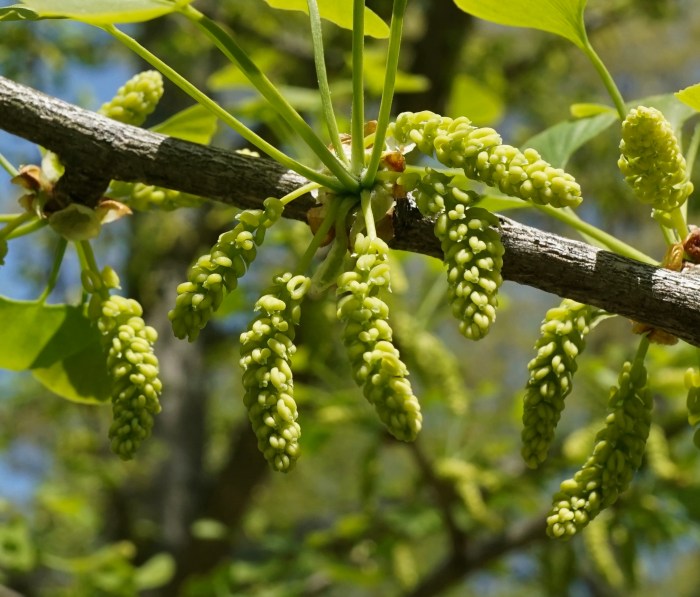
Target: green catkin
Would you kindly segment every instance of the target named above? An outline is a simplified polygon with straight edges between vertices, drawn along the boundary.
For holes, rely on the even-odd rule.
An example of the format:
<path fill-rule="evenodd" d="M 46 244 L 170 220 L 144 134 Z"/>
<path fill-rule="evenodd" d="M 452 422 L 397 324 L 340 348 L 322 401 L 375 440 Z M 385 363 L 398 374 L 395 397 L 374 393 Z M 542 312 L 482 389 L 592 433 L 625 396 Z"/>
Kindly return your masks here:
<path fill-rule="evenodd" d="M 625 576 L 620 566 L 615 557 L 614 551 L 610 542 L 610 531 L 611 517 L 609 512 L 603 512 L 597 519 L 590 524 L 586 532 L 583 536 L 583 542 L 590 559 L 598 571 L 610 586 L 616 589 L 622 589 L 625 584 Z"/>
<path fill-rule="evenodd" d="M 203 199 L 194 195 L 143 183 L 127 183 L 120 181 L 112 181 L 110 188 L 110 196 L 117 198 L 135 211 L 159 210 L 170 211 L 185 207 L 195 207 L 202 204 Z"/>
<path fill-rule="evenodd" d="M 581 189 L 573 177 L 561 169 L 553 167 L 542 158 L 536 150 L 529 148 L 523 151 L 511 146 L 502 144 L 501 138 L 494 129 L 474 127 L 466 117 L 452 119 L 426 111 L 417 113 L 401 113 L 390 131 L 398 143 L 415 143 L 419 150 L 428 155 L 434 154 L 439 161 L 450 168 L 462 168 L 467 177 L 499 189 L 503 193 L 539 204 L 561 207 L 572 207 L 581 203 Z"/>
<path fill-rule="evenodd" d="M 464 381 L 460 372 L 460 363 L 453 353 L 449 349 L 437 336 L 422 328 L 411 314 L 407 312 L 399 312 L 392 316 L 392 326 L 402 353 L 415 373 L 417 367 L 418 372 L 425 381 L 425 385 L 435 388 L 437 393 L 451 412 L 457 415 L 464 415 L 469 407 L 469 395 L 466 390 Z"/>
<path fill-rule="evenodd" d="M 690 368 L 686 371 L 684 380 L 687 391 L 687 403 L 688 421 L 691 426 L 698 426 L 700 423 L 700 369 L 694 368 Z M 700 449 L 700 428 L 697 428 L 694 434 L 693 440 L 696 447 Z"/>
<path fill-rule="evenodd" d="M 295 333 L 294 326 L 298 324 L 300 315 L 300 304 L 310 285 L 310 279 L 304 276 L 287 273 L 274 277 L 272 287 L 257 301 L 255 309 L 260 312 L 240 338 L 241 350 L 240 364 L 243 369 L 244 401 L 261 453 L 276 471 L 287 472 L 292 469 L 299 455 L 299 440 L 301 432 L 297 419 L 298 414 L 293 395 L 293 380 L 290 362 L 296 348 L 293 342 Z"/>
<path fill-rule="evenodd" d="M 529 467 L 536 468 L 545 460 L 565 403 L 565 399 L 571 391 L 573 376 L 577 369 L 577 357 L 585 349 L 585 339 L 597 315 L 601 313 L 599 309 L 567 299 L 565 299 L 560 305 L 547 311 L 545 318 L 540 328 L 540 336 L 535 345 L 537 355 L 528 364 L 529 377 L 526 387 L 524 401 L 522 443 L 522 456 Z"/>
<path fill-rule="evenodd" d="M 628 361 L 624 365 L 618 380 L 618 387 L 612 388 L 609 403 L 610 413 L 606 419 L 606 426 L 596 435 L 595 446 L 592 454 L 574 477 L 561 483 L 560 490 L 554 497 L 552 510 L 547 519 L 547 532 L 550 537 L 566 539 L 571 537 L 588 525 L 599 513 L 613 504 L 628 486 L 641 463 L 650 429 L 653 400 L 646 383 L 646 370 L 640 362 L 633 367 Z"/>
<path fill-rule="evenodd" d="M 112 449 L 120 458 L 127 460 L 132 458 L 142 441 L 149 437 L 154 423 L 153 417 L 161 411 L 159 397 L 162 391 L 162 384 L 159 378 L 159 362 L 152 349 L 158 336 L 156 330 L 146 325 L 142 317 L 142 309 L 137 301 L 114 295 L 102 301 L 98 294 L 94 294 L 91 303 L 107 354 L 107 369 L 112 382 L 113 421 L 109 431 Z M 107 279 L 105 289 L 113 285 Z"/>
<path fill-rule="evenodd" d="M 123 123 L 136 126 L 140 126 L 155 109 L 163 93 L 163 81 L 162 76 L 159 72 L 151 70 L 139 73 L 133 77 L 119 89 L 113 99 L 102 105 L 99 111 L 103 115 Z"/>
<path fill-rule="evenodd" d="M 643 203 L 651 205 L 654 209 L 668 212 L 682 205 L 693 190 L 693 186 L 689 179 L 685 159 L 671 125 L 658 109 L 640 106 L 631 110 L 622 124 L 622 139 L 620 145 L 621 155 L 618 161 L 618 165 L 627 182 L 633 189 L 637 198 Z"/>
<path fill-rule="evenodd" d="M 244 275 L 257 254 L 257 248 L 264 240 L 266 230 L 278 220 L 283 210 L 283 205 L 279 199 L 269 198 L 264 201 L 265 210 L 246 210 L 237 215 L 238 223 L 233 229 L 221 235 L 209 254 L 201 256 L 188 272 L 188 280 L 177 287 L 178 295 L 175 306 L 168 314 L 175 336 L 179 338 L 188 337 L 189 341 L 194 341 L 222 302 L 226 293 L 236 289 L 239 279 Z"/>
<path fill-rule="evenodd" d="M 434 233 L 441 243 L 448 282 L 448 298 L 454 316 L 458 319 L 460 332 L 468 339 L 478 340 L 486 335 L 495 319 L 498 304 L 497 293 L 503 281 L 501 274 L 504 250 L 497 228 L 499 224 L 498 218 L 486 210 L 470 206 L 474 201 L 474 195 L 450 184 L 448 176 L 428 169 L 413 191 L 413 195 L 422 213 L 427 216 L 439 214 L 435 222 Z"/>
<path fill-rule="evenodd" d="M 356 237 L 350 270 L 338 276 L 337 289 L 337 318 L 345 323 L 343 338 L 352 367 L 355 381 L 363 390 L 364 396 L 374 407 L 380 419 L 395 438 L 404 441 L 413 441 L 417 436 L 422 426 L 422 417 L 418 400 L 413 394 L 410 383 L 406 378 L 408 371 L 392 341 L 392 330 L 388 322 L 388 305 L 378 296 L 381 289 L 389 289 L 390 275 L 388 260 L 388 247 L 384 241 L 378 238 L 372 239 L 360 233 Z"/>

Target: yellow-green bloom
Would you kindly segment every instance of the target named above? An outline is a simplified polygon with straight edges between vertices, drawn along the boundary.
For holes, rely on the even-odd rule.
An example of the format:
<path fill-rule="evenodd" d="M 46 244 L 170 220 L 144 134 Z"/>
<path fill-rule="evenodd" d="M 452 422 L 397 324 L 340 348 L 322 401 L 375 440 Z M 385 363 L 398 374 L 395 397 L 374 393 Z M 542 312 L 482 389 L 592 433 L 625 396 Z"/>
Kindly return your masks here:
<path fill-rule="evenodd" d="M 642 202 L 662 211 L 671 211 L 683 204 L 693 190 L 693 185 L 689 180 L 685 158 L 683 157 L 679 143 L 670 124 L 658 109 L 640 106 L 631 110 L 622 124 L 622 139 L 620 145 L 621 155 L 618 161 L 618 165 L 627 182 L 633 189 L 637 198 Z"/>
<path fill-rule="evenodd" d="M 119 89 L 113 99 L 102 105 L 99 112 L 108 117 L 126 124 L 140 126 L 155 109 L 163 93 L 163 79 L 159 72 L 151 70 L 139 73 L 133 77 Z"/>

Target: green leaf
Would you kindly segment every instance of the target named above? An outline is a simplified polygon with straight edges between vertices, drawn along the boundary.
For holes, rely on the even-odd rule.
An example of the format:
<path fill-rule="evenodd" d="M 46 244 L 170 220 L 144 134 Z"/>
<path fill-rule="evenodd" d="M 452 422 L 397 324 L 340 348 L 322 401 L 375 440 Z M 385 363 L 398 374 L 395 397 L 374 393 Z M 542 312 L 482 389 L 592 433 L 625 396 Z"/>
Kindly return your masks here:
<path fill-rule="evenodd" d="M 583 15 L 587 0 L 454 0 L 456 5 L 462 10 L 479 18 L 502 25 L 533 28 L 557 34 L 571 41 L 582 49 L 587 43 L 587 38 Z"/>
<path fill-rule="evenodd" d="M 318 6 L 321 17 L 343 28 L 352 30 L 352 0 L 318 0 Z M 379 16 L 368 8 L 365 8 L 364 24 L 365 28 L 365 34 L 377 38 L 387 38 L 389 34 L 389 27 Z M 270 7 L 278 9 L 301 11 L 308 14 L 307 0 L 264 0 Z"/>
<path fill-rule="evenodd" d="M 198 104 L 180 111 L 166 120 L 151 128 L 152 131 L 173 137 L 200 144 L 208 144 L 216 132 L 217 126 L 217 118 L 209 110 Z"/>
<path fill-rule="evenodd" d="M 485 126 L 494 124 L 502 118 L 505 108 L 501 97 L 491 89 L 476 79 L 468 75 L 461 74 L 454 77 L 446 109 L 446 115 L 455 118 L 461 116 L 466 116 L 476 124 L 480 126 Z"/>
<path fill-rule="evenodd" d="M 178 4 L 168 0 L 29 0 L 24 0 L 21 5 L 36 13 L 37 18 L 67 18 L 95 25 L 104 25 L 118 23 L 129 23 L 145 21 L 159 17 L 177 10 Z"/>
<path fill-rule="evenodd" d="M 88 345 L 80 351 L 54 363 L 50 367 L 33 369 L 32 374 L 42 385 L 52 392 L 63 398 L 74 402 L 90 404 L 100 403 L 109 399 L 111 394 L 111 381 L 107 372 L 105 356 L 98 336 L 94 342 Z"/>
<path fill-rule="evenodd" d="M 700 111 L 700 83 L 684 88 L 674 94 L 679 100 L 692 108 L 696 111 Z"/>
<path fill-rule="evenodd" d="M 160 553 L 153 556 L 137 569 L 135 577 L 136 587 L 141 591 L 158 588 L 163 586 L 171 580 L 175 572 L 175 563 L 172 555 L 165 553 Z"/>
<path fill-rule="evenodd" d="M 28 369 L 48 367 L 61 360 L 82 350 L 99 339 L 98 333 L 84 315 L 79 307 L 64 305 L 47 305 L 35 302 L 14 300 L 0 296 L 0 319 L 3 323 L 2 340 L 0 344 L 0 368 L 18 371 Z"/>
<path fill-rule="evenodd" d="M 555 167 L 564 168 L 570 157 L 577 149 L 609 127 L 617 120 L 617 112 L 602 113 L 594 117 L 570 121 L 560 122 L 531 138 L 522 145 L 528 147 L 536 149 L 544 159 Z"/>
<path fill-rule="evenodd" d="M 36 20 L 40 18 L 37 13 L 20 5 L 14 5 L 6 7 L 0 7 L 0 21 L 34 20 Z"/>
<path fill-rule="evenodd" d="M 386 68 L 386 52 L 383 50 L 365 49 L 363 66 L 366 88 L 369 93 L 377 96 L 381 96 L 384 84 Z M 423 76 L 414 74 L 399 70 L 396 74 L 395 83 L 395 93 L 418 93 L 427 90 L 430 85 L 429 79 Z M 349 66 L 351 63 L 351 55 L 347 54 L 346 61 Z"/>
<path fill-rule="evenodd" d="M 575 118 L 587 118 L 607 113 L 617 114 L 617 111 L 612 107 L 604 104 L 592 103 L 575 103 L 570 106 L 570 113 Z"/>

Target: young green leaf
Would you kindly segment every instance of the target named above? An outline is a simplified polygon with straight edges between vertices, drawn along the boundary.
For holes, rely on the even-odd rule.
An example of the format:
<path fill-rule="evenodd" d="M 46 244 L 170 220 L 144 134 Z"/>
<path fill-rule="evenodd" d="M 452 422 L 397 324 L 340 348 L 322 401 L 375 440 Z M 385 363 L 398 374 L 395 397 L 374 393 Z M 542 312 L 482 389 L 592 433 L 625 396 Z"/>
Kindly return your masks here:
<path fill-rule="evenodd" d="M 531 0 L 454 0 L 456 5 L 462 10 L 479 18 L 503 25 L 533 28 L 550 32 L 562 36 L 582 48 L 587 44 L 587 38 L 583 15 L 587 0 L 539 0 L 535 2 Z"/>
<path fill-rule="evenodd" d="M 696 111 L 700 111 L 700 83 L 684 88 L 674 94 L 678 99 L 695 110 Z"/>
<path fill-rule="evenodd" d="M 343 28 L 352 30 L 352 14 L 353 4 L 352 0 L 318 0 L 319 13 L 321 17 Z M 387 38 L 389 34 L 389 27 L 379 16 L 368 8 L 365 8 L 365 34 L 377 38 Z M 264 0 L 270 7 L 278 9 L 301 11 L 308 14 L 307 0 Z"/>
<path fill-rule="evenodd" d="M 40 18 L 37 13 L 20 5 L 12 5 L 10 6 L 0 8 L 0 21 L 36 20 Z"/>
<path fill-rule="evenodd" d="M 617 119 L 617 112 L 608 112 L 591 117 L 577 120 L 560 122 L 534 136 L 523 144 L 523 148 L 527 147 L 537 150 L 543 158 L 555 167 L 564 168 L 572 154 L 583 145 L 613 124 Z"/>
<path fill-rule="evenodd" d="M 45 368 L 78 352 L 99 339 L 98 335 L 79 307 L 64 305 L 47 305 L 36 302 L 18 301 L 0 296 L 0 319 L 3 323 L 2 343 L 0 341 L 0 368 L 9 369 L 14 371 L 37 368 Z"/>
<path fill-rule="evenodd" d="M 96 332 L 94 341 L 81 350 L 46 367 L 32 369 L 32 374 L 42 385 L 55 394 L 65 399 L 78 403 L 93 404 L 105 402 L 110 398 L 112 381 L 107 372 L 105 357 L 99 337 Z"/>
<path fill-rule="evenodd" d="M 181 111 L 151 128 L 152 131 L 173 137 L 196 143 L 204 144 L 208 144 L 211 140 L 216 131 L 217 125 L 217 119 L 214 115 L 201 105 L 197 104 Z"/>
<path fill-rule="evenodd" d="M 108 24 L 140 22 L 156 18 L 175 11 L 182 2 L 177 3 L 167 0 L 62 0 L 58 3 L 54 0 L 23 0 L 22 6 L 36 13 L 38 18 L 67 18 L 99 26 Z"/>

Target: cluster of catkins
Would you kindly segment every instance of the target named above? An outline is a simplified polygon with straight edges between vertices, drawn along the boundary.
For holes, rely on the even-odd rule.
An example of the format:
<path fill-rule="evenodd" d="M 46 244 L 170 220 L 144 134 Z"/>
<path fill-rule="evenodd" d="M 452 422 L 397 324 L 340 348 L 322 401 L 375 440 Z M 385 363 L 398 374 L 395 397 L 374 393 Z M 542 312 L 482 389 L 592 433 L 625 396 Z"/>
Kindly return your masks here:
<path fill-rule="evenodd" d="M 146 325 L 142 317 L 142 308 L 137 301 L 117 295 L 110 295 L 110 290 L 119 287 L 119 281 L 115 272 L 107 266 L 100 274 L 86 268 L 81 275 L 84 290 L 91 295 L 87 314 L 97 325 L 107 357 L 107 372 L 111 382 L 111 393 L 113 420 L 109 433 L 112 450 L 123 459 L 131 459 L 142 442 L 150 435 L 154 422 L 153 417 L 161 411 L 159 399 L 163 387 L 159 377 L 159 363 L 153 349 L 158 333 L 151 327 Z"/>

